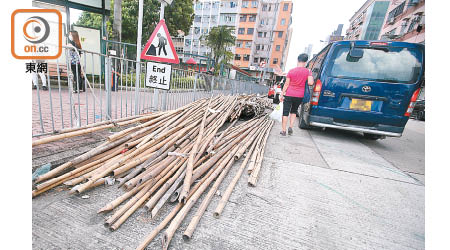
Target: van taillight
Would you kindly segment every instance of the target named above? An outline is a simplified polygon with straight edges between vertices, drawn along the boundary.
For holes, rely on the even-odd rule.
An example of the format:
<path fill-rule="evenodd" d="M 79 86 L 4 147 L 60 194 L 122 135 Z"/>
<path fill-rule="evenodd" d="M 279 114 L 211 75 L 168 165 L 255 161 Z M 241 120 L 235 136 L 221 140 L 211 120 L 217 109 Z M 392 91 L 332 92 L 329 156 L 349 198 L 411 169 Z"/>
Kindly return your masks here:
<path fill-rule="evenodd" d="M 322 83 L 319 78 L 316 82 L 315 86 L 312 93 L 311 101 L 311 105 L 318 105 L 318 103 L 322 86 Z"/>
<path fill-rule="evenodd" d="M 416 102 L 417 99 L 421 89 L 420 88 L 418 89 L 414 92 L 412 96 L 408 107 L 406 112 L 405 112 L 404 116 L 408 116 L 408 118 L 411 114 L 415 106 Z"/>

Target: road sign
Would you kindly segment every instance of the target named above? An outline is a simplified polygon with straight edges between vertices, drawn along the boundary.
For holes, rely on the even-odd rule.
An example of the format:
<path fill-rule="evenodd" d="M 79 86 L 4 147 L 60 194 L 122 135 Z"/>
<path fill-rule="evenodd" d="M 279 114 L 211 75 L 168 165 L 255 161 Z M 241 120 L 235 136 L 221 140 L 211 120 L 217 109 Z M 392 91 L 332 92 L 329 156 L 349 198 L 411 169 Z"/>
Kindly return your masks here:
<path fill-rule="evenodd" d="M 151 35 L 144 48 L 141 54 L 141 59 L 151 60 L 153 61 L 170 63 L 179 64 L 179 59 L 170 36 L 166 25 L 164 20 L 160 20 L 160 21 Z"/>
<path fill-rule="evenodd" d="M 150 87 L 159 89 L 170 90 L 171 66 L 172 65 L 153 62 L 147 62 L 146 85 L 146 87 Z"/>
<path fill-rule="evenodd" d="M 260 67 L 264 68 L 266 64 L 266 62 L 265 61 L 261 61 L 260 63 Z"/>

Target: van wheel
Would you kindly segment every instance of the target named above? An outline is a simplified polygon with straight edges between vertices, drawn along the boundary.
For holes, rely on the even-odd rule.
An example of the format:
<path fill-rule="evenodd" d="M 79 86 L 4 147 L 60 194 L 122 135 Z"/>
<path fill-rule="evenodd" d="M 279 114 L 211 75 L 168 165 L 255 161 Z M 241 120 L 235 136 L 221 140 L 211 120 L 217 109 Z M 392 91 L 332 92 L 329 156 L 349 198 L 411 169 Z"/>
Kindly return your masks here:
<path fill-rule="evenodd" d="M 382 138 L 384 136 L 378 135 L 367 133 L 363 133 L 363 137 L 366 139 L 371 140 L 377 140 Z"/>
<path fill-rule="evenodd" d="M 307 104 L 302 104 L 300 109 L 299 118 L 299 128 L 302 129 L 310 129 L 311 127 L 304 119 L 304 114 L 305 110 L 304 106 Z"/>
<path fill-rule="evenodd" d="M 423 121 L 425 120 L 425 112 L 423 111 L 419 111 L 416 116 L 418 120 Z"/>

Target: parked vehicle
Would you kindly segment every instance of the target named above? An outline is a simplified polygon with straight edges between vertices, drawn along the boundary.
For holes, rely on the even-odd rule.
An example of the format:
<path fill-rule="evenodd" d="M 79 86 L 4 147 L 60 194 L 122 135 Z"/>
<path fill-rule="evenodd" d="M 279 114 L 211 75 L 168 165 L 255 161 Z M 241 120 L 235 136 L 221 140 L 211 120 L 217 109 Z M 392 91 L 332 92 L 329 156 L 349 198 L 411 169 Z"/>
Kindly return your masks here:
<path fill-rule="evenodd" d="M 305 95 L 299 112 L 300 118 L 299 127 L 303 129 L 313 126 L 318 127 L 333 128 L 361 132 L 369 139 L 379 139 L 387 136 L 400 137 L 409 118 L 415 106 L 420 90 L 424 85 L 425 49 L 424 45 L 403 42 L 387 41 L 339 41 L 329 44 L 306 65 L 312 72 L 315 84 L 310 88 L 305 88 Z"/>

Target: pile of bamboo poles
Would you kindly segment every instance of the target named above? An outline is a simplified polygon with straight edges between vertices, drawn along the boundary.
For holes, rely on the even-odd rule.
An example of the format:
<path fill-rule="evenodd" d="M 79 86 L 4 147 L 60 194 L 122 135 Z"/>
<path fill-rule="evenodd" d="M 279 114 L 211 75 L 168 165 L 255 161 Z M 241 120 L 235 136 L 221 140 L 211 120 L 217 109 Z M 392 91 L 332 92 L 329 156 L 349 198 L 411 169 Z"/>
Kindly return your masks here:
<path fill-rule="evenodd" d="M 99 213 L 111 212 L 111 216 L 104 223 L 112 231 L 118 229 L 138 208 L 143 207 L 150 212 L 152 218 L 156 217 L 163 206 L 169 202 L 179 201 L 170 213 L 144 240 L 137 249 L 144 249 L 155 236 L 169 224 L 163 235 L 163 248 L 167 249 L 176 230 L 202 194 L 210 187 L 198 210 L 184 233 L 183 238 L 190 239 L 200 219 L 223 180 L 236 161 L 244 155 L 246 156 L 233 180 L 227 188 L 214 213 L 215 217 L 219 218 L 231 193 L 246 167 L 249 174 L 248 181 L 249 186 L 255 186 L 261 169 L 265 145 L 274 122 L 270 120 L 259 111 L 261 105 L 249 96 L 218 96 L 197 101 L 175 110 L 157 113 L 136 119 L 142 119 L 143 123 L 133 126 L 109 136 L 106 142 L 37 178 L 35 188 L 32 193 L 34 197 L 56 186 L 63 184 L 71 187 L 71 193 L 80 193 L 103 184 L 108 179 L 114 178 L 125 189 L 124 193 L 100 209 Z M 245 107 L 255 108 L 255 117 L 237 125 L 237 121 Z"/>
<path fill-rule="evenodd" d="M 269 99 L 264 96 L 259 96 L 251 95 L 253 96 L 248 96 L 246 99 L 241 101 L 243 106 L 242 111 L 240 116 L 243 118 L 247 118 L 245 117 L 251 118 L 257 116 L 259 116 L 263 114 L 267 108 L 272 108 L 272 103 Z"/>

